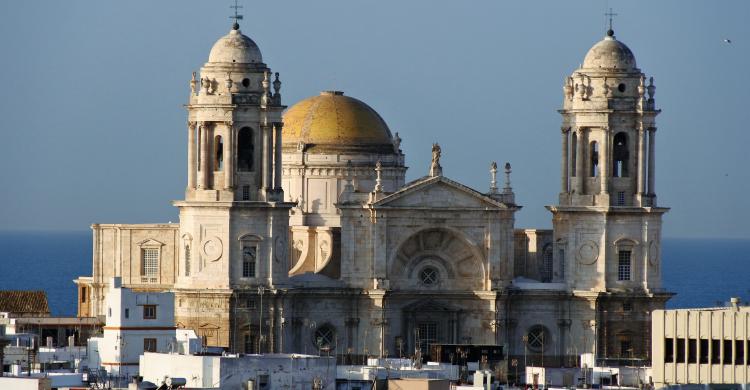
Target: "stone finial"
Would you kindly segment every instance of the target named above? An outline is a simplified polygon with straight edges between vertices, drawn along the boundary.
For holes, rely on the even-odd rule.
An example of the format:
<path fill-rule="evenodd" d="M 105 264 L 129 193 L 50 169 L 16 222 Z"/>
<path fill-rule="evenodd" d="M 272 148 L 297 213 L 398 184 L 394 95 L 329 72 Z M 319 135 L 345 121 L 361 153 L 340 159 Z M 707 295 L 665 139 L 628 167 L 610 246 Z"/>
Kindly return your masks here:
<path fill-rule="evenodd" d="M 582 100 L 586 100 L 588 91 L 588 89 L 585 82 L 586 80 L 585 76 L 581 72 L 580 77 L 580 82 L 578 85 L 578 91 Z"/>
<path fill-rule="evenodd" d="M 197 86 L 198 82 L 196 78 L 196 73 L 194 70 L 192 73 L 192 78 L 190 81 L 191 95 L 197 95 Z"/>
<path fill-rule="evenodd" d="M 207 95 L 210 93 L 211 87 L 211 80 L 207 77 L 203 78 L 201 78 L 201 89 L 203 94 Z"/>
<path fill-rule="evenodd" d="M 355 191 L 354 190 L 354 189 L 352 177 L 352 168 L 353 166 L 351 160 L 348 160 L 346 165 L 345 176 L 345 181 L 344 192 L 350 193 Z"/>
<path fill-rule="evenodd" d="M 496 178 L 497 172 L 497 163 L 493 161 L 490 166 L 490 175 L 491 179 L 490 186 L 490 193 L 493 194 L 497 193 L 498 190 Z"/>
<path fill-rule="evenodd" d="M 261 108 L 266 108 L 271 101 L 270 86 L 269 73 L 266 69 L 264 72 L 264 78 L 262 82 L 263 93 L 261 97 Z"/>
<path fill-rule="evenodd" d="M 275 80 L 273 81 L 274 95 L 273 93 L 274 102 L 277 106 L 281 104 L 281 99 L 280 90 L 282 83 L 279 78 L 279 72 L 275 72 Z"/>
<path fill-rule="evenodd" d="M 641 75 L 639 83 L 637 90 L 640 98 L 643 99 L 646 91 L 645 80 L 645 76 Z"/>
<path fill-rule="evenodd" d="M 225 84 L 227 92 L 230 93 L 231 93 L 233 84 L 234 84 L 232 79 L 231 76 L 231 72 L 228 72 L 227 75 L 227 79 L 225 80 Z"/>
<path fill-rule="evenodd" d="M 653 77 L 650 77 L 649 80 L 649 84 L 647 88 L 648 93 L 649 97 L 649 100 L 653 100 L 655 95 L 655 90 L 656 88 L 654 84 L 654 80 Z"/>
<path fill-rule="evenodd" d="M 393 139 L 394 152 L 399 153 L 400 151 L 400 145 L 402 140 L 399 135 L 398 132 L 396 132 Z"/>
<path fill-rule="evenodd" d="M 608 79 L 605 75 L 603 83 L 603 88 L 604 96 L 608 98 L 612 96 L 612 88 L 609 86 Z"/>
<path fill-rule="evenodd" d="M 569 77 L 565 77 L 563 91 L 564 91 L 564 95 L 568 100 L 572 100 L 574 95 L 574 91 L 573 86 L 574 83 L 572 77 L 567 76 Z"/>
<path fill-rule="evenodd" d="M 441 148 L 438 143 L 433 143 L 432 150 L 432 159 L 430 168 L 429 172 L 429 176 L 433 177 L 438 176 L 442 176 L 442 168 L 440 164 L 441 152 Z"/>
<path fill-rule="evenodd" d="M 503 193 L 507 194 L 512 192 L 511 182 L 510 178 L 511 170 L 511 164 L 508 162 L 506 162 L 505 167 L 505 185 L 503 189 Z"/>
<path fill-rule="evenodd" d="M 375 170 L 376 174 L 376 182 L 374 190 L 374 192 L 378 193 L 383 191 L 382 180 L 382 165 L 380 160 L 378 160 L 376 164 Z"/>

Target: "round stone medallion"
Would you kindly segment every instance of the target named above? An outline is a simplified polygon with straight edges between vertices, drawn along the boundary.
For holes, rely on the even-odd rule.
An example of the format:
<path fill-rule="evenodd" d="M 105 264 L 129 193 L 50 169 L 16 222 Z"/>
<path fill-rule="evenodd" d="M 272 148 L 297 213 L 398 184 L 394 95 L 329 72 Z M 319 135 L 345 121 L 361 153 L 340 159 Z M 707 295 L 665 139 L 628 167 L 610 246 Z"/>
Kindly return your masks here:
<path fill-rule="evenodd" d="M 597 243 L 593 241 L 586 241 L 579 247 L 578 254 L 579 263 L 588 265 L 593 264 L 598 259 L 599 253 L 599 247 Z"/>
<path fill-rule="evenodd" d="M 204 255 L 208 261 L 217 261 L 221 257 L 223 250 L 223 246 L 221 240 L 216 236 L 205 239 L 202 244 L 202 250 Z"/>

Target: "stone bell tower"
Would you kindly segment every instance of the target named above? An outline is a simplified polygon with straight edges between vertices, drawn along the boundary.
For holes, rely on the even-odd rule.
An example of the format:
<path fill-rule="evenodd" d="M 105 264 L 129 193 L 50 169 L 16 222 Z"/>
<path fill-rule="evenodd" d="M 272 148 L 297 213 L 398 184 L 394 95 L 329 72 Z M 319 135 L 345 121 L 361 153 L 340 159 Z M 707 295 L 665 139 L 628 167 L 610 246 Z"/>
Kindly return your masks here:
<path fill-rule="evenodd" d="M 596 350 L 599 357 L 646 357 L 649 353 L 650 310 L 661 308 L 671 295 L 663 292 L 661 285 L 660 241 L 662 215 L 669 209 L 656 207 L 655 174 L 655 117 L 661 112 L 655 107 L 653 78 L 647 78 L 636 65 L 635 57 L 629 48 L 616 38 L 611 28 L 604 38 L 589 50 L 581 67 L 565 78 L 563 89 L 562 128 L 561 188 L 558 205 L 548 207 L 553 214 L 555 248 L 553 260 L 564 267 L 568 288 L 581 298 L 582 312 L 590 310 L 591 324 L 582 325 L 583 339 L 598 340 L 589 346 L 591 351 Z M 609 317 L 614 312 L 625 313 L 619 322 Z"/>
<path fill-rule="evenodd" d="M 190 81 L 191 92 L 186 106 L 188 111 L 188 175 L 185 200 L 173 202 L 180 211 L 180 254 L 176 284 L 176 320 L 178 324 L 194 328 L 206 338 L 209 344 L 233 347 L 245 321 L 237 309 L 237 302 L 246 302 L 261 291 L 273 294 L 288 283 L 288 215 L 292 204 L 283 202 L 283 192 L 281 184 L 281 154 L 282 110 L 279 75 L 272 76 L 256 44 L 239 30 L 239 25 L 235 23 L 229 33 L 216 42 L 210 52 L 208 61 Z M 271 314 L 274 308 L 266 308 Z"/>

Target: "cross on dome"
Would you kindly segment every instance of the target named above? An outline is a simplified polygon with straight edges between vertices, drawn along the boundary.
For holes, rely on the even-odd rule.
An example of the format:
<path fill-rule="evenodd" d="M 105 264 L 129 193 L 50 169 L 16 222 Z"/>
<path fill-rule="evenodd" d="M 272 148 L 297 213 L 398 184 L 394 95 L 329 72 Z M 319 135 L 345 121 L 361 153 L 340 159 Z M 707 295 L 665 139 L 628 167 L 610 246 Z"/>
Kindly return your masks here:
<path fill-rule="evenodd" d="M 230 6 L 231 9 L 234 9 L 234 15 L 229 17 L 231 18 L 229 19 L 234 19 L 233 27 L 234 31 L 239 29 L 239 25 L 238 21 L 243 19 L 243 15 L 239 14 L 239 9 L 243 8 L 244 7 L 238 4 L 238 0 L 235 0 L 233 6 Z"/>
<path fill-rule="evenodd" d="M 608 17 L 609 23 L 609 29 L 607 30 L 607 34 L 608 36 L 612 36 L 614 35 L 613 26 L 613 17 L 619 15 L 615 13 L 614 14 L 612 8 L 610 8 L 608 12 L 605 12 L 604 16 Z"/>

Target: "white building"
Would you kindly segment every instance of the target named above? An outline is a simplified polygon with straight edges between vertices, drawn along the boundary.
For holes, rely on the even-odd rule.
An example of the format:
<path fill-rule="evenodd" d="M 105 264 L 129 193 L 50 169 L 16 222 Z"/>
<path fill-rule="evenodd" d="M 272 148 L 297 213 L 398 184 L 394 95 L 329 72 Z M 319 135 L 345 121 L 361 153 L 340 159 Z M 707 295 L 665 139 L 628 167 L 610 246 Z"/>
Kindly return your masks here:
<path fill-rule="evenodd" d="M 106 315 L 106 324 L 103 330 L 103 337 L 88 339 L 88 368 L 104 367 L 110 376 L 126 378 L 138 374 L 139 357 L 145 352 L 166 352 L 177 348 L 174 318 L 174 294 L 169 292 L 150 293 L 138 292 L 122 287 L 121 278 L 117 277 L 111 279 L 111 287 L 105 299 Z"/>
<path fill-rule="evenodd" d="M 334 390 L 336 383 L 336 361 L 334 357 L 288 354 L 211 356 L 189 355 L 174 353 L 145 353 L 140 357 L 141 375 L 143 380 L 159 385 L 169 380 L 184 379 L 187 388 L 234 389 L 254 389 L 258 390 L 277 389 L 299 390 L 313 388 L 314 381 L 319 381 L 321 390 Z"/>
<path fill-rule="evenodd" d="M 748 384 L 750 379 L 750 371 L 748 365 L 748 339 L 750 335 L 750 307 L 740 306 L 738 298 L 732 298 L 730 307 L 683 309 L 654 311 L 652 321 L 652 349 L 653 379 L 656 386 L 699 384 Z"/>

